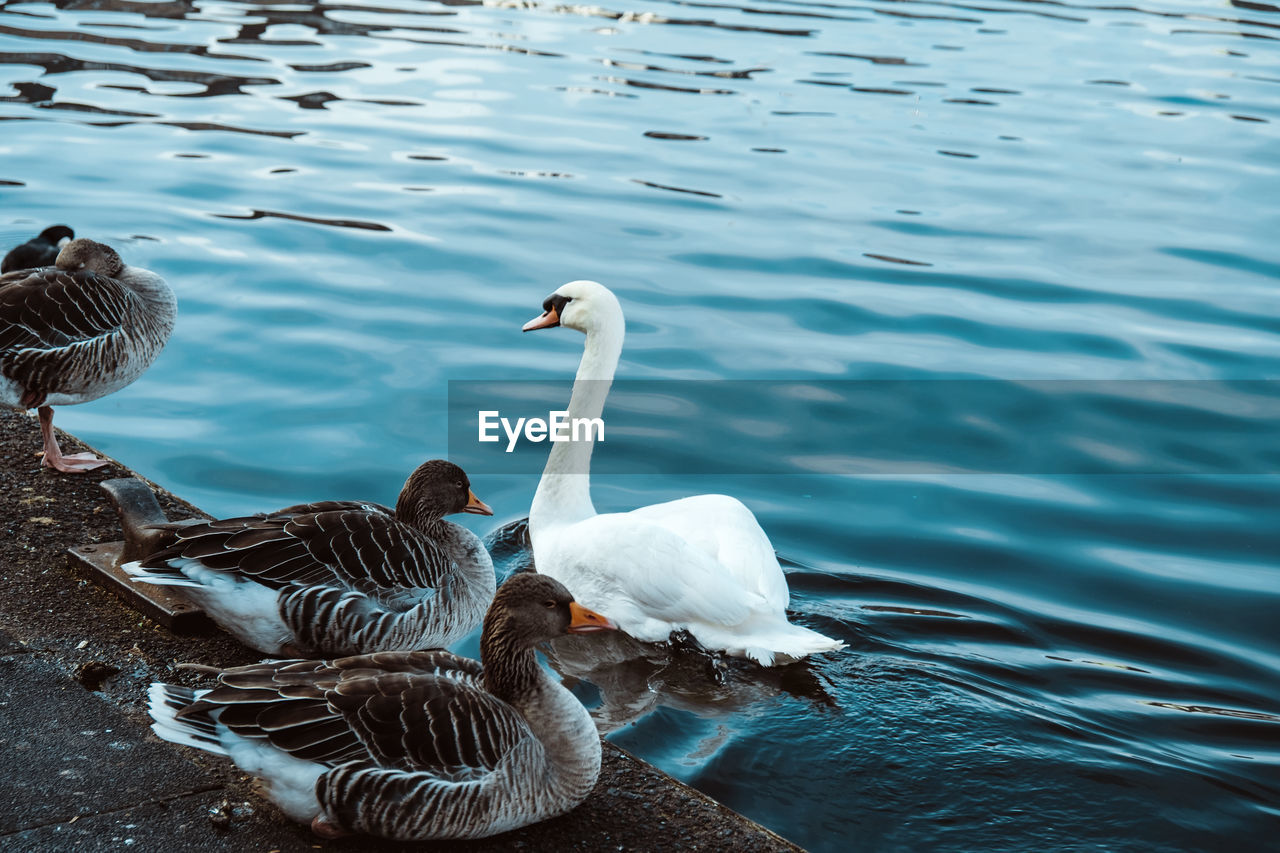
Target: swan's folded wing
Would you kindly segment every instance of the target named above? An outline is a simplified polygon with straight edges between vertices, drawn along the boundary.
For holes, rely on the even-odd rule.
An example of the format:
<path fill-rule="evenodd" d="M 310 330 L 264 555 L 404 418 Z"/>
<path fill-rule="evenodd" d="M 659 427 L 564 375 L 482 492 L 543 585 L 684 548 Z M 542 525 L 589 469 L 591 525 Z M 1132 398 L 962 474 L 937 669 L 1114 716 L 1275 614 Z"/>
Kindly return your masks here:
<path fill-rule="evenodd" d="M 87 352 L 120 334 L 125 315 L 138 301 L 136 294 L 114 279 L 86 271 L 69 272 L 53 268 L 46 268 L 36 271 L 20 271 L 0 277 L 0 351 L 4 374 L 25 388 L 48 392 L 53 390 L 51 371 L 71 351 L 83 349 Z"/>
<path fill-rule="evenodd" d="M 429 771 L 460 782 L 492 771 L 508 753 L 533 736 L 524 720 L 513 708 L 476 685 L 443 675 L 429 675 L 418 672 L 383 672 L 345 676 L 327 696 L 330 705 L 339 710 L 379 766 L 411 771 Z"/>
<path fill-rule="evenodd" d="M 671 531 L 722 565 L 741 585 L 762 595 L 776 608 L 785 608 L 789 600 L 787 584 L 772 544 L 752 512 L 739 499 L 719 494 L 705 494 L 637 508 L 626 515 L 659 525 Z"/>
<path fill-rule="evenodd" d="M 638 520 L 625 514 L 608 514 L 594 517 L 574 526 L 572 546 L 573 558 L 587 568 L 605 569 L 612 576 L 623 579 L 619 594 L 628 598 L 649 616 L 678 624 L 710 622 L 727 626 L 739 625 L 757 612 L 767 609 L 767 601 L 760 594 L 739 584 L 713 559 L 664 527 Z"/>
<path fill-rule="evenodd" d="M 305 543 L 309 553 L 318 561 L 328 565 L 340 579 L 357 589 L 368 590 L 369 584 L 382 588 L 438 588 L 451 567 L 451 560 L 446 553 L 422 533 L 388 515 L 378 512 L 332 511 L 297 516 L 285 527 L 285 531 Z"/>

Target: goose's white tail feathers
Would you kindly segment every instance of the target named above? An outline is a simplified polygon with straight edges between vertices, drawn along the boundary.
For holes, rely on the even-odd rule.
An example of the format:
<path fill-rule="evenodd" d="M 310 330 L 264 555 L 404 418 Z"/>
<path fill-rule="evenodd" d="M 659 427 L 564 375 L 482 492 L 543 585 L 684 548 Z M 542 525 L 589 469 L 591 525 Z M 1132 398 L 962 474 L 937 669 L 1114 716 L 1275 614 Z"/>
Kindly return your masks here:
<path fill-rule="evenodd" d="M 178 717 L 178 713 L 207 693 L 182 686 L 156 682 L 150 685 L 148 710 L 153 720 L 152 729 L 162 739 L 230 758 L 241 770 L 260 778 L 266 795 L 297 821 L 308 822 L 322 812 L 314 791 L 316 780 L 329 768 L 322 764 L 295 758 L 266 741 L 241 737 L 220 726 L 210 714 L 196 714 Z"/>
<path fill-rule="evenodd" d="M 143 568 L 138 560 L 120 565 L 120 569 L 130 576 L 133 581 L 140 581 L 159 586 L 170 586 L 200 588 L 206 586 L 198 581 L 184 575 L 170 567 L 154 568 Z"/>
<path fill-rule="evenodd" d="M 277 590 L 230 572 L 209 569 L 194 558 L 173 558 L 166 567 L 144 568 L 136 561 L 120 566 L 133 580 L 156 585 L 187 588 L 185 596 L 195 604 L 203 608 L 212 620 L 223 626 L 236 626 L 229 629 L 240 640 L 251 647 L 272 655 L 282 654 L 284 645 L 291 641 L 293 633 L 282 617 L 279 604 L 280 594 Z"/>
<path fill-rule="evenodd" d="M 156 682 L 151 684 L 148 692 L 149 702 L 148 711 L 154 721 L 151 727 L 158 736 L 167 741 L 200 749 L 218 755 L 229 756 L 218 735 L 216 721 L 206 715 L 194 715 L 178 718 L 177 714 L 202 696 L 208 691 L 198 691 L 183 686 Z"/>

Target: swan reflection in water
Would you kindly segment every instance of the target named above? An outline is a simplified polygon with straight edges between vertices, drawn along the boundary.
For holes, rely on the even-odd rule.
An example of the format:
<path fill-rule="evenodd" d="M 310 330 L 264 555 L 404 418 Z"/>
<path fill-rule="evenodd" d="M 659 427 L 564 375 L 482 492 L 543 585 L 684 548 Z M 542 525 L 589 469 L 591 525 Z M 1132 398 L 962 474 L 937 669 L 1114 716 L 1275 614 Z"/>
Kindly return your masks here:
<path fill-rule="evenodd" d="M 666 643 L 643 643 L 620 631 L 592 637 L 590 643 L 567 635 L 542 646 L 548 663 L 572 689 L 579 680 L 598 687 L 601 704 L 590 711 L 602 736 L 610 734 L 662 707 L 688 712 L 703 718 L 729 716 L 755 704 L 785 696 L 811 701 L 818 706 L 833 708 L 837 706 L 825 680 L 808 661 L 766 668 L 747 660 L 708 653 L 689 640 L 677 637 Z M 494 530 L 484 538 L 499 576 L 535 570 L 525 518 Z"/>

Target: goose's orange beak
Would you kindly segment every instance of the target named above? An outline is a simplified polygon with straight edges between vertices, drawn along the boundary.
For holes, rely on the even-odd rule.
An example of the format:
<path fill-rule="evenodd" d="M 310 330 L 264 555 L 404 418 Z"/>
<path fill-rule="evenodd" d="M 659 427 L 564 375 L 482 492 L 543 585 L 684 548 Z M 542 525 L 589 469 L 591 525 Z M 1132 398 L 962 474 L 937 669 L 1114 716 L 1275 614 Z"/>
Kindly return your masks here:
<path fill-rule="evenodd" d="M 489 516 L 493 516 L 493 510 L 476 496 L 469 489 L 468 494 L 469 499 L 463 510 L 464 513 L 468 513 Z"/>
<path fill-rule="evenodd" d="M 568 603 L 572 619 L 566 632 L 577 634 L 594 633 L 609 630 L 617 630 L 617 625 L 606 617 L 580 605 L 575 600 Z"/>
<path fill-rule="evenodd" d="M 560 319 L 556 308 L 552 307 L 541 315 L 525 323 L 521 330 L 525 332 L 540 329 L 554 327 L 560 325 Z"/>

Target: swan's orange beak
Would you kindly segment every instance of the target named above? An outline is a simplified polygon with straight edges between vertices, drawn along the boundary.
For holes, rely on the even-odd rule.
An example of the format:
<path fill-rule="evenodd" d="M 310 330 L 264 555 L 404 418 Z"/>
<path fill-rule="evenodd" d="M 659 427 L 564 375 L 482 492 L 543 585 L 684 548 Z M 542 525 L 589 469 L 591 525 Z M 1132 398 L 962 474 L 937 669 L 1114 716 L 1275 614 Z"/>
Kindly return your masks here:
<path fill-rule="evenodd" d="M 609 630 L 617 630 L 617 625 L 604 616 L 582 606 L 575 601 L 568 603 L 572 619 L 566 632 L 577 634 L 594 633 Z"/>
<path fill-rule="evenodd" d="M 560 325 L 560 319 L 556 308 L 552 307 L 541 315 L 525 323 L 521 330 L 525 332 L 540 329 L 554 327 Z"/>
<path fill-rule="evenodd" d="M 463 510 L 464 513 L 468 513 L 489 516 L 493 516 L 493 510 L 476 496 L 469 489 L 468 494 L 468 501 Z"/>

